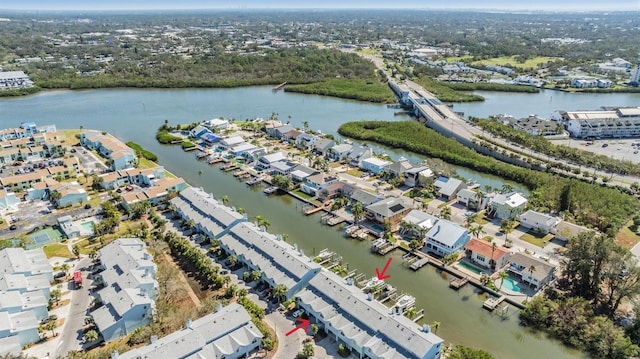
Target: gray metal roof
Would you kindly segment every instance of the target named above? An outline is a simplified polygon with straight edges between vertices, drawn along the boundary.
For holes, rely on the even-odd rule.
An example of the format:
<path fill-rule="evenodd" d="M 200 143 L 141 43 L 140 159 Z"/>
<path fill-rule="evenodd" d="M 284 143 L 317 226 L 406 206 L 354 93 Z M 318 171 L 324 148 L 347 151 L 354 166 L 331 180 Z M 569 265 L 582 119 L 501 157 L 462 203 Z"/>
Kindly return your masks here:
<path fill-rule="evenodd" d="M 0 251 L 0 275 L 7 273 L 22 273 L 34 275 L 47 272 L 50 277 L 53 271 L 52 267 L 45 255 L 42 248 L 38 248 L 30 250 L 25 250 L 21 248 L 6 248 L 1 250 Z"/>
<path fill-rule="evenodd" d="M 467 234 L 467 229 L 447 220 L 441 219 L 431 228 L 427 234 L 427 238 L 431 239 L 449 246 L 453 246 L 458 239 Z"/>
<path fill-rule="evenodd" d="M 404 197 L 391 197 L 376 202 L 366 207 L 367 210 L 380 215 L 384 217 L 391 217 L 408 209 L 412 208 L 412 204 L 410 200 Z"/>
<path fill-rule="evenodd" d="M 350 196 L 351 200 L 359 202 L 365 207 L 382 199 L 382 197 L 376 194 L 372 193 L 366 191 L 361 189 L 357 189 Z"/>

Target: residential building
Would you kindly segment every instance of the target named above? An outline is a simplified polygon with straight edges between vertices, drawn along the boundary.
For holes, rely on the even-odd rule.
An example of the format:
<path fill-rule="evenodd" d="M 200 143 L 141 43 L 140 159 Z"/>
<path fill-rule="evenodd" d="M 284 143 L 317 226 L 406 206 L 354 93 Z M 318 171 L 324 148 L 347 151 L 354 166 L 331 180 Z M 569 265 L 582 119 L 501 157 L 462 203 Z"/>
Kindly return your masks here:
<path fill-rule="evenodd" d="M 613 86 L 612 81 L 607 79 L 585 78 L 573 78 L 571 81 L 571 87 L 578 88 L 609 88 Z"/>
<path fill-rule="evenodd" d="M 5 312 L 10 314 L 23 312 L 24 311 L 32 311 L 35 315 L 37 320 L 42 320 L 48 317 L 48 298 L 43 291 L 36 290 L 34 291 L 25 292 L 15 291 L 0 291 L 0 312 Z"/>
<path fill-rule="evenodd" d="M 466 188 L 466 184 L 459 179 L 443 176 L 439 176 L 434 183 L 434 188 L 437 192 L 439 196 L 447 200 L 447 201 L 455 199 L 457 194 L 461 189 Z"/>
<path fill-rule="evenodd" d="M 272 163 L 269 169 L 268 173 L 272 175 L 276 175 L 289 176 L 292 171 L 299 165 L 292 161 L 286 160 L 282 160 L 284 161 L 279 161 Z"/>
<path fill-rule="evenodd" d="M 429 331 L 428 325 L 421 328 L 405 316 L 396 314 L 390 314 L 389 308 L 379 302 L 372 299 L 360 289 L 333 273 L 326 271 L 318 274 L 311 280 L 306 288 L 296 295 L 298 306 L 307 312 L 309 317 L 313 321 L 337 342 L 342 343 L 359 358 L 381 359 L 386 358 L 405 358 L 438 359 L 441 355 L 443 340 Z"/>
<path fill-rule="evenodd" d="M 564 116 L 567 120 L 567 129 L 573 137 L 589 139 L 614 138 L 635 137 L 640 136 L 640 107 L 621 107 L 608 109 L 589 111 L 567 111 Z"/>
<path fill-rule="evenodd" d="M 11 355 L 11 357 L 19 357 L 22 351 L 22 346 L 21 342 L 20 337 L 16 335 L 12 336 L 2 337 L 2 334 L 0 334 L 0 356 L 7 356 Z M 0 333 L 5 332 L 7 329 L 0 324 Z M 1 318 L 4 320 L 5 318 Z"/>
<path fill-rule="evenodd" d="M 528 201 L 521 193 L 515 192 L 504 194 L 496 194 L 490 203 L 490 207 L 487 213 L 490 217 L 503 219 L 503 220 L 516 218 L 522 214 Z"/>
<path fill-rule="evenodd" d="M 67 182 L 59 183 L 49 187 L 50 193 L 50 197 L 56 199 L 51 201 L 59 208 L 63 208 L 71 206 L 75 204 L 80 204 L 87 203 L 89 199 L 87 193 L 83 187 L 79 184 L 75 181 L 71 182 Z M 54 195 L 55 192 L 58 195 Z"/>
<path fill-rule="evenodd" d="M 16 337 L 19 342 L 20 346 L 25 346 L 40 340 L 40 335 L 38 331 L 39 323 L 34 312 L 32 311 L 24 311 L 22 312 L 10 314 L 6 312 L 0 312 L 0 338 L 7 338 Z"/>
<path fill-rule="evenodd" d="M 335 141 L 325 137 L 317 137 L 313 145 L 313 152 L 320 155 L 326 155 L 330 149 L 331 148 L 335 145 Z"/>
<path fill-rule="evenodd" d="M 229 126 L 229 121 L 225 119 L 215 118 L 217 119 L 213 119 L 205 121 L 201 124 L 204 126 L 215 131 L 226 130 Z"/>
<path fill-rule="evenodd" d="M 164 358 L 180 359 L 187 358 L 222 358 L 229 359 L 244 358 L 261 347 L 262 334 L 253 323 L 250 316 L 242 306 L 236 303 L 232 303 L 224 308 L 220 307 L 215 312 L 193 321 L 187 319 L 185 327 L 160 339 L 152 338 L 151 344 L 131 350 L 123 354 L 117 354 L 113 359 Z"/>
<path fill-rule="evenodd" d="M 190 187 L 178 193 L 180 194 L 169 202 L 175 207 L 175 213 L 185 220 L 193 220 L 196 230 L 204 234 L 210 238 L 218 238 L 227 233 L 229 228 L 236 224 L 247 220 L 246 216 L 239 213 L 233 208 L 225 206 L 210 194 L 199 188 Z"/>
<path fill-rule="evenodd" d="M 404 172 L 405 180 L 405 185 L 411 187 L 424 186 L 430 181 L 434 174 L 432 170 L 427 166 L 416 166 Z"/>
<path fill-rule="evenodd" d="M 29 77 L 29 76 L 22 71 L 0 71 L 0 91 L 4 90 L 8 90 L 24 88 L 28 88 L 33 86 L 33 82 Z"/>
<path fill-rule="evenodd" d="M 148 201 L 153 207 L 164 202 L 171 192 L 178 192 L 184 190 L 187 185 L 183 178 L 165 177 L 153 181 L 151 186 L 140 188 L 135 188 L 131 191 L 122 194 L 122 201 L 121 203 L 125 209 L 129 210 L 133 204 L 142 201 Z"/>
<path fill-rule="evenodd" d="M 321 172 L 317 170 L 303 165 L 297 165 L 291 173 L 291 177 L 294 182 L 294 183 L 303 182 L 307 177 L 315 175 Z"/>
<path fill-rule="evenodd" d="M 351 193 L 350 198 L 352 204 L 359 203 L 365 208 L 370 205 L 377 202 L 385 198 L 378 194 L 366 191 L 362 189 L 356 189 Z"/>
<path fill-rule="evenodd" d="M 358 167 L 362 167 L 362 161 L 366 159 L 371 158 L 373 154 L 372 150 L 368 147 L 357 144 L 353 144 L 351 149 L 347 155 L 347 161 L 351 166 Z"/>
<path fill-rule="evenodd" d="M 465 253 L 467 258 L 477 265 L 494 270 L 499 269 L 508 264 L 511 252 L 495 243 L 491 243 L 481 239 L 475 238 L 471 238 L 465 246 Z"/>
<path fill-rule="evenodd" d="M 291 130 L 286 132 L 282 134 L 281 139 L 283 141 L 287 142 L 291 144 L 297 144 L 297 137 L 303 134 L 301 131 L 294 129 Z"/>
<path fill-rule="evenodd" d="M 556 226 L 561 222 L 560 218 L 549 215 L 531 210 L 528 210 L 519 216 L 520 225 L 526 228 L 541 232 L 542 233 L 556 233 Z"/>
<path fill-rule="evenodd" d="M 410 199 L 402 196 L 400 197 L 390 197 L 371 204 L 365 208 L 365 215 L 367 219 L 378 223 L 383 224 L 388 220 L 391 225 L 395 225 L 399 223 L 403 217 L 413 209 L 413 205 Z"/>
<path fill-rule="evenodd" d="M 556 266 L 553 265 L 541 259 L 522 253 L 518 252 L 511 255 L 510 262 L 508 270 L 522 279 L 522 281 L 530 285 L 537 290 L 555 278 Z"/>
<path fill-rule="evenodd" d="M 345 144 L 347 143 L 343 144 L 335 145 L 328 150 L 327 154 L 329 158 L 335 161 L 339 161 L 346 160 L 348 155 L 352 150 L 353 146 L 350 144 Z"/>
<path fill-rule="evenodd" d="M 640 64 L 637 66 L 636 66 L 632 73 L 630 84 L 637 87 L 640 86 Z"/>
<path fill-rule="evenodd" d="M 0 251 L 0 274 L 20 274 L 28 277 L 33 276 L 43 276 L 47 283 L 53 280 L 53 269 L 42 249 L 38 248 L 30 250 L 25 250 L 21 248 L 6 248 L 1 250 Z"/>
<path fill-rule="evenodd" d="M 555 121 L 539 117 L 535 115 L 530 115 L 529 117 L 521 118 L 520 119 L 510 118 L 507 121 L 510 126 L 517 130 L 522 131 L 534 136 L 548 136 L 562 134 L 564 130 L 561 124 Z"/>
<path fill-rule="evenodd" d="M 282 283 L 286 288 L 286 299 L 290 299 L 296 293 L 307 285 L 309 281 L 323 268 L 314 262 L 295 246 L 289 244 L 283 241 L 281 236 L 277 236 L 266 232 L 264 228 L 248 222 L 241 222 L 231 227 L 228 233 L 219 238 L 220 246 L 229 254 L 235 255 L 239 261 L 247 265 L 250 269 L 262 272 L 262 279 L 272 287 Z"/>
<path fill-rule="evenodd" d="M 155 276 L 157 267 L 143 242 L 137 238 L 120 238 L 99 250 L 100 265 L 103 270 L 98 274 L 105 286 L 95 293 L 103 305 L 90 313 L 98 329 L 107 343 L 130 333 L 137 328 L 148 324 L 151 320 L 155 306 L 155 299 L 158 285 Z"/>
<path fill-rule="evenodd" d="M 374 174 L 378 174 L 384 170 L 390 165 L 392 165 L 392 162 L 375 157 L 369 157 L 360 161 L 360 166 L 363 170 Z"/>
<path fill-rule="evenodd" d="M 236 146 L 240 145 L 245 144 L 245 140 L 240 136 L 231 136 L 233 137 L 228 137 L 221 140 L 218 144 L 218 148 L 222 150 L 228 150 Z"/>
<path fill-rule="evenodd" d="M 426 252 L 431 252 L 443 257 L 450 254 L 457 252 L 463 249 L 465 245 L 471 238 L 466 228 L 465 228 L 447 220 L 441 219 L 427 232 L 426 236 L 427 238 L 426 245 L 422 250 Z"/>
<path fill-rule="evenodd" d="M 34 122 L 24 122 L 17 128 L 9 128 L 0 130 L 0 140 L 4 141 L 27 138 L 32 138 L 39 134 L 49 134 L 57 132 L 55 125 L 46 125 L 38 127 Z M 39 140 L 36 144 L 43 145 Z M 5 148 L 7 147 L 5 142 L 2 147 Z M 33 143 L 36 143 L 35 139 Z"/>
<path fill-rule="evenodd" d="M 189 136 L 196 139 L 200 139 L 203 135 L 210 133 L 212 133 L 208 128 L 202 125 L 198 125 L 189 132 Z"/>
<path fill-rule="evenodd" d="M 271 126 L 267 125 L 266 130 L 268 135 L 273 138 L 282 139 L 282 136 L 286 133 L 292 130 L 295 130 L 293 126 L 289 124 L 282 124 L 278 126 Z"/>
<path fill-rule="evenodd" d="M 12 192 L 8 192 L 4 189 L 0 189 L 0 210 L 5 210 L 19 203 L 20 199 Z"/>
<path fill-rule="evenodd" d="M 398 160 L 390 164 L 385 168 L 389 173 L 390 175 L 394 177 L 398 177 L 401 175 L 403 175 L 408 171 L 414 168 L 414 166 L 404 157 L 400 157 Z"/>
<path fill-rule="evenodd" d="M 337 182 L 338 180 L 336 176 L 330 175 L 323 173 L 319 173 L 314 175 L 306 177 L 304 181 L 300 186 L 300 190 L 310 195 L 315 196 L 317 195 L 318 191 L 328 186 Z"/>
<path fill-rule="evenodd" d="M 318 137 L 315 135 L 310 134 L 306 133 L 302 133 L 298 136 L 297 136 L 295 141 L 297 149 L 313 149 L 316 141 L 317 141 Z"/>
<path fill-rule="evenodd" d="M 96 150 L 101 155 L 108 159 L 109 167 L 114 171 L 137 166 L 137 158 L 133 149 L 129 147 L 113 136 L 105 132 L 93 131 L 87 131 L 80 134 L 80 143 L 84 146 L 92 150 Z"/>
<path fill-rule="evenodd" d="M 432 215 L 419 210 L 414 209 L 407 214 L 402 221 L 403 222 L 403 226 L 401 230 L 401 234 L 408 237 L 412 238 L 419 235 L 423 237 L 422 239 L 426 241 L 426 234 L 429 230 L 435 226 L 439 219 Z"/>
<path fill-rule="evenodd" d="M 265 155 L 264 155 L 258 158 L 258 160 L 256 166 L 259 170 L 269 170 L 273 164 L 279 161 L 282 161 L 287 159 L 287 157 L 286 153 L 282 152 L 277 152 Z"/>

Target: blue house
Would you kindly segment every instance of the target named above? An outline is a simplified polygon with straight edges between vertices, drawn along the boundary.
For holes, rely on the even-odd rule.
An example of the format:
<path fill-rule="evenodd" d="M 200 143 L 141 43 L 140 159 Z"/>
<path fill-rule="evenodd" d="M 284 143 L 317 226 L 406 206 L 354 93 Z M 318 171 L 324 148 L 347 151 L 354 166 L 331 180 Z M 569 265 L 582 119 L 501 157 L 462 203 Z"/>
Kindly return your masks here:
<path fill-rule="evenodd" d="M 426 245 L 423 249 L 423 251 L 435 253 L 440 256 L 445 256 L 459 251 L 463 249 L 465 245 L 472 238 L 468 232 L 467 229 L 447 220 L 441 219 L 430 229 L 426 236 L 427 238 Z"/>

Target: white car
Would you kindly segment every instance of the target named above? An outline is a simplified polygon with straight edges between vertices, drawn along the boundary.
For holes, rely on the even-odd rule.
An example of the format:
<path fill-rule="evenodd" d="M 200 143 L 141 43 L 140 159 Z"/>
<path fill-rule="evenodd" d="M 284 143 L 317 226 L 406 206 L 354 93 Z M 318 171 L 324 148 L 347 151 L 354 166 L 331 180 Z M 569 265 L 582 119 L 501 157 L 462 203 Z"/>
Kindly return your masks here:
<path fill-rule="evenodd" d="M 302 309 L 300 309 L 296 310 L 296 311 L 292 313 L 292 316 L 296 318 L 300 317 L 302 315 L 303 311 Z"/>

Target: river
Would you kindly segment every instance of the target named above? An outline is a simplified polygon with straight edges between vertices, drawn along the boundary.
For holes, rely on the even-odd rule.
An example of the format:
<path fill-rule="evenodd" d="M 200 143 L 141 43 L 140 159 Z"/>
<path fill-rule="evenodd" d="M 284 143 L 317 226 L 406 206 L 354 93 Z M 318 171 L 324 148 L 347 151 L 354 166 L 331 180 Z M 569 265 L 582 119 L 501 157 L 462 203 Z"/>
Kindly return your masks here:
<path fill-rule="evenodd" d="M 334 134 L 339 125 L 346 121 L 365 119 L 393 120 L 408 119 L 393 114 L 394 110 L 384 106 L 324 97 L 285 93 L 272 93 L 269 87 L 251 87 L 237 89 L 123 90 L 53 91 L 22 98 L 0 99 L 0 127 L 14 127 L 24 121 L 34 121 L 40 124 L 55 124 L 60 128 L 95 128 L 111 132 L 124 141 L 134 141 L 158 155 L 161 165 L 195 185 L 204 187 L 218 196 L 228 195 L 231 205 L 245 208 L 250 216 L 261 215 L 269 220 L 271 233 L 288 233 L 291 242 L 295 242 L 310 255 L 326 248 L 341 254 L 351 268 L 375 276 L 375 267 L 383 267 L 386 258 L 369 254 L 367 243 L 344 239 L 341 233 L 332 228 L 320 224 L 319 216 L 304 216 L 297 201 L 288 196 L 266 197 L 258 189 L 250 190 L 232 176 L 195 159 L 192 153 L 184 153 L 179 147 L 163 146 L 154 141 L 155 130 L 167 119 L 173 124 L 200 121 L 220 116 L 240 119 L 270 116 L 273 111 L 284 121 L 290 120 L 295 126 L 302 126 L 303 121 L 308 121 L 311 128 Z M 487 350 L 497 358 L 582 358 L 586 356 L 540 334 L 535 334 L 518 325 L 518 311 L 512 308 L 504 318 L 481 309 L 482 298 L 469 286 L 457 292 L 449 289 L 446 276 L 427 266 L 417 272 L 413 272 L 401 266 L 400 253 L 395 253 L 388 273 L 392 276 L 387 281 L 402 291 L 416 296 L 416 308 L 425 310 L 425 322 L 439 321 L 441 325 L 437 333 L 444 338 L 446 343 L 458 343 Z M 499 179 L 464 169 L 462 176 L 499 187 Z M 404 152 L 377 147 L 395 157 L 402 155 L 415 159 L 420 158 Z"/>

